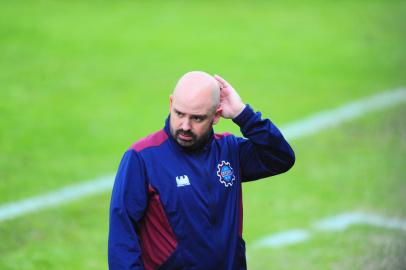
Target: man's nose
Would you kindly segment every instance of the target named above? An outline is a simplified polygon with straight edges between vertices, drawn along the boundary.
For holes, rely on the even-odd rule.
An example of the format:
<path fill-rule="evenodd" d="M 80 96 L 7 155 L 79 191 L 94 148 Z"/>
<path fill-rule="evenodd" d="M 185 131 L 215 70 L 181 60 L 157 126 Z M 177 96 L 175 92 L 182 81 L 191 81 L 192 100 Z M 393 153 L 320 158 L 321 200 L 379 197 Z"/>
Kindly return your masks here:
<path fill-rule="evenodd" d="M 181 130 L 188 131 L 191 129 L 190 121 L 188 119 L 184 119 L 182 122 L 181 128 L 183 129 Z"/>

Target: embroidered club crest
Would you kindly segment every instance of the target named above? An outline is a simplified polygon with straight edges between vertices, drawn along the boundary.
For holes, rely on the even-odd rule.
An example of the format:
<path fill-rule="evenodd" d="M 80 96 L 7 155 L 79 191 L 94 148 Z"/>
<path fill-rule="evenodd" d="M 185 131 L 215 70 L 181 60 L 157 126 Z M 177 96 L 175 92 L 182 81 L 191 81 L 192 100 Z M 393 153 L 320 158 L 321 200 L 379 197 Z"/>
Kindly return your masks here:
<path fill-rule="evenodd" d="M 217 171 L 217 176 L 219 177 L 219 181 L 227 187 L 232 186 L 235 179 L 235 176 L 232 168 L 229 162 L 223 161 L 217 165 L 218 170 Z"/>

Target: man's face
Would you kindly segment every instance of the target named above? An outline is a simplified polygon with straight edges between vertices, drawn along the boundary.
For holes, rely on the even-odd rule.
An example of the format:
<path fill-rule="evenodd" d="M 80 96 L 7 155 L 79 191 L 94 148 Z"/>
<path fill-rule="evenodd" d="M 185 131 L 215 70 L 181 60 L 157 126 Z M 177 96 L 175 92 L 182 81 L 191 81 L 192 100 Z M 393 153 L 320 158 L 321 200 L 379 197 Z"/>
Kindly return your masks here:
<path fill-rule="evenodd" d="M 170 127 L 171 135 L 180 146 L 189 149 L 195 149 L 197 148 L 206 142 L 210 134 L 213 124 L 217 123 L 221 114 L 220 110 L 214 110 L 212 106 L 203 106 L 193 107 L 186 103 L 178 102 L 171 97 L 171 103 L 170 110 L 171 114 L 170 119 Z"/>

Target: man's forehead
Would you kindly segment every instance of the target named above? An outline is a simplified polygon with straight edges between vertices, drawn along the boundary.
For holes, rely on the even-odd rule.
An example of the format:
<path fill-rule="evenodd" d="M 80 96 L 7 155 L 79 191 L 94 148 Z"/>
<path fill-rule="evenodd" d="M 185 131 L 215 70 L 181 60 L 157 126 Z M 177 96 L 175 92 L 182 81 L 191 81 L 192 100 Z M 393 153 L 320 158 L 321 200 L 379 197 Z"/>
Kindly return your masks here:
<path fill-rule="evenodd" d="M 186 103 L 176 99 L 174 99 L 172 105 L 174 110 L 187 114 L 196 115 L 206 115 L 210 112 L 211 106 L 206 105 L 196 102 L 194 102 Z"/>

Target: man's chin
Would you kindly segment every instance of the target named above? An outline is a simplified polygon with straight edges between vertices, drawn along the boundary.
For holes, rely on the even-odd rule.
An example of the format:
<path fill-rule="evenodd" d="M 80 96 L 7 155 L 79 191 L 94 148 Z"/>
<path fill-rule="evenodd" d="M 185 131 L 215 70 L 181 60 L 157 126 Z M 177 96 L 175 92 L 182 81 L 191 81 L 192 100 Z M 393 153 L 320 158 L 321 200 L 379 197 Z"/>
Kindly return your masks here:
<path fill-rule="evenodd" d="M 173 136 L 178 145 L 187 150 L 196 150 L 200 148 L 208 141 L 208 137 L 207 136 L 203 137 L 199 137 L 199 138 L 194 136 L 190 139 L 181 139 L 183 138 L 178 135 Z"/>
<path fill-rule="evenodd" d="M 195 140 L 184 140 L 178 137 L 176 140 L 178 144 L 184 148 L 191 149 L 193 149 L 196 144 Z"/>

